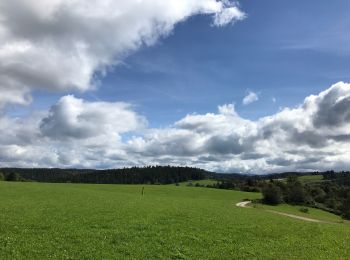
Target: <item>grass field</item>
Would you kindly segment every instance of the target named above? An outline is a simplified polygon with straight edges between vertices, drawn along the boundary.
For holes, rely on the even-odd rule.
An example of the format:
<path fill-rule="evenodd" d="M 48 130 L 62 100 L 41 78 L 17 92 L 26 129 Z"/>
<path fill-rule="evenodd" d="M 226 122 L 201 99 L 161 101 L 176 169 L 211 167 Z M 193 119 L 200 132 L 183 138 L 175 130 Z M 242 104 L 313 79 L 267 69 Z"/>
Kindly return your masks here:
<path fill-rule="evenodd" d="M 331 213 L 318 209 L 309 207 L 301 206 L 296 205 L 296 206 L 291 205 L 287 204 L 281 204 L 277 206 L 266 205 L 258 204 L 254 204 L 254 207 L 258 209 L 264 209 L 273 210 L 285 213 L 292 214 L 303 217 L 311 218 L 323 221 L 338 223 L 339 223 L 350 226 L 350 221 L 342 219 L 340 216 Z M 302 208 L 307 208 L 309 212 L 305 213 L 304 213 L 299 210 Z"/>
<path fill-rule="evenodd" d="M 217 183 L 218 182 L 217 180 L 205 179 L 203 180 L 197 180 L 182 182 L 178 184 L 181 186 L 186 186 L 191 183 L 193 184 L 191 185 L 196 185 L 198 182 L 198 184 L 206 186 L 207 185 L 212 185 Z M 172 184 L 170 185 L 174 185 L 176 184 Z"/>
<path fill-rule="evenodd" d="M 261 209 L 237 208 L 234 204 L 247 198 L 252 199 L 259 198 L 260 194 L 202 188 L 194 188 L 183 186 L 145 186 L 145 195 L 141 196 L 142 186 L 111 185 L 15 183 L 0 182 L 0 259 L 253 259 L 348 259 L 350 252 L 350 227 L 346 224 L 326 224 L 306 222 L 270 213 Z"/>
<path fill-rule="evenodd" d="M 299 175 L 298 180 L 301 182 L 305 184 L 306 183 L 323 182 L 324 180 L 322 175 L 303 175 L 305 176 L 300 176 Z M 277 181 L 281 181 L 286 183 L 287 182 L 287 178 L 281 178 L 279 179 L 274 179 Z"/>
<path fill-rule="evenodd" d="M 302 176 L 298 177 L 299 180 L 304 183 L 319 182 L 325 181 L 323 180 L 323 175 L 304 175 L 306 176 Z"/>

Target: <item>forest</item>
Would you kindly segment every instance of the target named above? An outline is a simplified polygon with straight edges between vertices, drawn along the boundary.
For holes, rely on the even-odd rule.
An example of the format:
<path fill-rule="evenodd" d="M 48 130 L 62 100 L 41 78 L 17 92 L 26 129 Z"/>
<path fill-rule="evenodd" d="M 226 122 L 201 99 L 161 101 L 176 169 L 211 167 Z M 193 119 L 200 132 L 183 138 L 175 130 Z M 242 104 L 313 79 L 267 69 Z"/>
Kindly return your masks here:
<path fill-rule="evenodd" d="M 198 180 L 205 179 L 207 176 L 206 171 L 201 169 L 188 167 L 156 166 L 148 166 L 146 167 L 137 167 L 117 169 L 102 170 L 84 169 L 76 169 L 40 168 L 0 168 L 0 179 L 11 181 L 33 181 L 42 182 L 65 183 L 85 183 L 108 184 L 168 184 L 182 182 L 190 180 Z"/>

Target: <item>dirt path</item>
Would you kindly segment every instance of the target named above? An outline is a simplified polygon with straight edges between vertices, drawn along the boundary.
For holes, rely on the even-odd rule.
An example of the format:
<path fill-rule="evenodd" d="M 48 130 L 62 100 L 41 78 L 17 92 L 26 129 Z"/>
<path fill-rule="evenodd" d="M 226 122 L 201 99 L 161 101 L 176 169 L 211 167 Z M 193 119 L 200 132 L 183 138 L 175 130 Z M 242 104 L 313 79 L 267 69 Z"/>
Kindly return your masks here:
<path fill-rule="evenodd" d="M 271 210 L 266 210 L 266 211 L 277 214 L 284 216 L 290 217 L 296 219 L 312 222 L 321 223 L 329 223 L 331 222 L 327 222 L 319 220 L 306 217 L 304 217 L 292 214 L 285 213 L 277 211 Z"/>
<path fill-rule="evenodd" d="M 244 202 L 240 202 L 236 204 L 237 207 L 248 208 L 249 208 L 251 207 L 247 205 L 251 203 L 251 201 L 242 201 Z"/>
<path fill-rule="evenodd" d="M 280 215 L 285 216 L 296 219 L 306 221 L 317 223 L 321 223 L 334 224 L 333 222 L 329 222 L 316 219 L 309 218 L 287 213 L 285 213 L 273 210 L 265 210 L 265 211 Z M 244 201 L 236 204 L 237 207 L 246 208 L 251 208 L 251 207 L 247 205 L 253 202 L 251 201 Z"/>

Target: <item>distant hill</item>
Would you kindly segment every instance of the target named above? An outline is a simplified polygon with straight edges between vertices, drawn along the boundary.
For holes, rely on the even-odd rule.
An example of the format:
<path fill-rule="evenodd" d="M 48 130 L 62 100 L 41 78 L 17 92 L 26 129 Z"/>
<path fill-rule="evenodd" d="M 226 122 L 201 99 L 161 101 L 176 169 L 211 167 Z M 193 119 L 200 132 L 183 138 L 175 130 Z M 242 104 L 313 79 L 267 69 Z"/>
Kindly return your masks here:
<path fill-rule="evenodd" d="M 257 175 L 236 173 L 219 173 L 207 171 L 199 168 L 170 166 L 147 166 L 145 167 L 136 167 L 116 169 L 97 170 L 95 169 L 81 169 L 41 168 L 0 168 L 0 173 L 3 173 L 5 179 L 9 177 L 22 180 L 44 182 L 52 182 L 93 183 L 116 184 L 167 184 L 183 182 L 191 180 L 198 180 L 211 179 L 220 181 L 229 180 L 246 180 L 251 179 L 258 180 L 281 179 L 292 175 L 297 176 L 320 175 L 326 175 L 332 177 L 334 174 L 339 175 L 333 171 L 321 172 L 287 172 L 268 174 Z M 15 173 L 19 177 L 12 177 Z"/>

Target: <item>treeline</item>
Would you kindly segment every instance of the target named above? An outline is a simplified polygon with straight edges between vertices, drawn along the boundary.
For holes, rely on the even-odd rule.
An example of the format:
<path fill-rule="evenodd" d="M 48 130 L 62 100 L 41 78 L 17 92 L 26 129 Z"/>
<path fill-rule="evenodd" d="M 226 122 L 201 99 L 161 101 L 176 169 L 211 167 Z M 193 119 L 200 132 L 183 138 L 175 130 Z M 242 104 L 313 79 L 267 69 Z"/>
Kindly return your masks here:
<path fill-rule="evenodd" d="M 242 177 L 240 176 L 236 179 L 219 179 L 218 182 L 211 185 L 207 185 L 207 187 L 214 188 L 223 189 L 227 189 L 243 191 L 248 192 L 260 192 L 264 186 L 265 186 L 266 182 L 264 179 L 257 177 Z"/>
<path fill-rule="evenodd" d="M 266 186 L 262 189 L 263 197 L 263 201 L 266 203 L 276 205 L 283 202 L 294 205 L 300 205 L 313 207 L 321 209 L 340 215 L 346 219 L 350 219 L 350 173 L 333 173 L 331 179 L 329 179 L 329 172 L 323 174 L 323 181 L 319 182 L 301 183 L 296 176 L 289 176 L 286 182 L 278 181 L 271 181 L 265 185 Z"/>
<path fill-rule="evenodd" d="M 189 167 L 156 166 L 148 166 L 146 167 L 137 167 L 118 169 L 102 170 L 80 169 L 61 169 L 35 168 L 31 169 L 19 168 L 1 168 L 0 171 L 4 180 L 15 181 L 33 181 L 42 182 L 65 183 L 85 183 L 108 184 L 168 184 L 182 182 L 190 180 L 201 180 L 207 178 L 207 171 L 201 169 Z"/>
<path fill-rule="evenodd" d="M 209 178 L 218 180 L 223 181 L 229 181 L 246 180 L 250 179 L 255 180 L 263 180 L 276 179 L 280 179 L 285 178 L 292 175 L 297 176 L 314 175 L 318 175 L 323 173 L 316 171 L 313 172 L 283 172 L 279 173 L 261 174 L 251 174 L 231 173 L 221 173 L 209 172 L 208 175 Z M 328 172 L 333 172 L 334 174 L 334 171 L 330 171 Z"/>
<path fill-rule="evenodd" d="M 224 189 L 236 190 L 248 192 L 261 192 L 266 185 L 267 181 L 274 180 L 280 180 L 284 179 L 289 176 L 294 176 L 298 177 L 315 174 L 318 175 L 321 173 L 317 172 L 285 172 L 277 174 L 277 173 L 265 175 L 247 175 L 236 173 L 225 174 L 219 173 L 215 173 L 211 172 L 207 174 L 209 179 L 214 179 L 218 182 L 209 185 L 205 185 L 205 187 Z"/>

